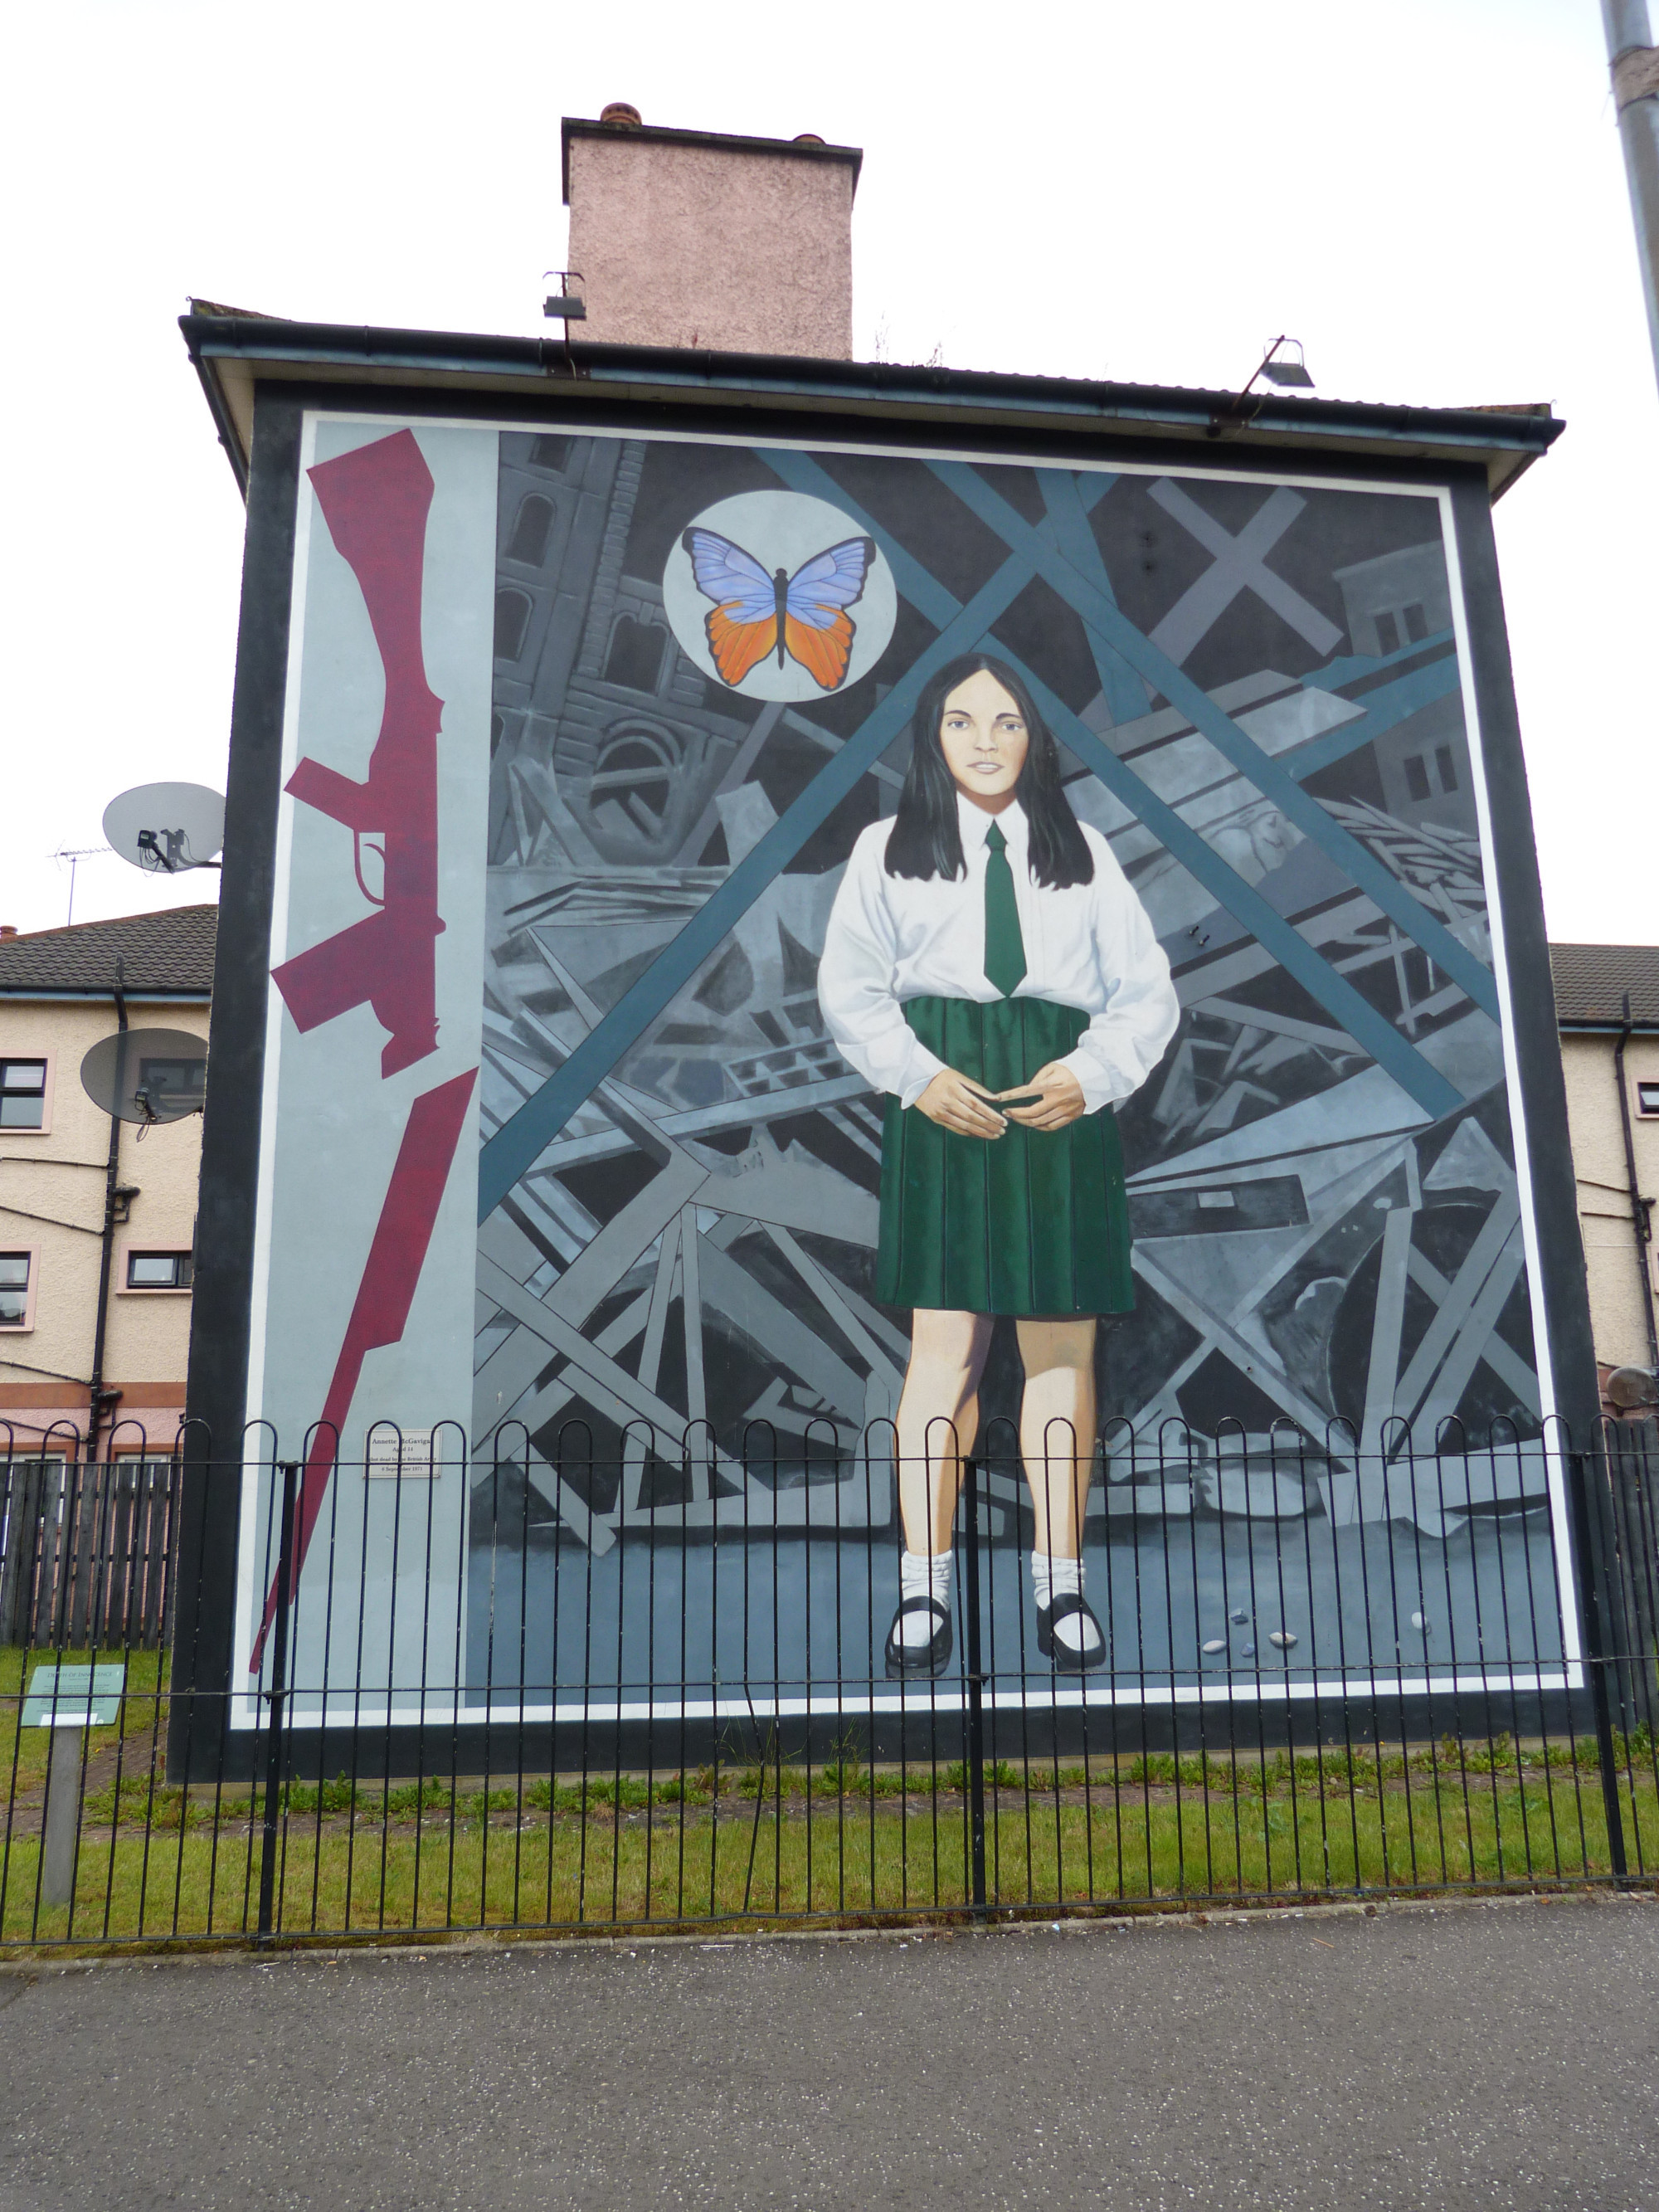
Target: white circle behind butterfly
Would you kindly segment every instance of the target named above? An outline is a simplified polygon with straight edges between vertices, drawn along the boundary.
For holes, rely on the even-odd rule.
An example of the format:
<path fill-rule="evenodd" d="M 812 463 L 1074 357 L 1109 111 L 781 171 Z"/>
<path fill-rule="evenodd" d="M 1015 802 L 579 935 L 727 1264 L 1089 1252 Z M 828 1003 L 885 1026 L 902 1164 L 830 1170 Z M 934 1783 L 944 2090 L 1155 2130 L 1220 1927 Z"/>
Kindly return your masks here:
<path fill-rule="evenodd" d="M 664 611 L 685 654 L 718 686 L 750 698 L 799 703 L 838 695 L 854 686 L 876 665 L 891 637 L 896 617 L 896 591 L 888 562 L 858 523 L 830 503 L 803 494 L 768 490 L 736 495 L 704 508 L 676 539 L 663 575 Z"/>

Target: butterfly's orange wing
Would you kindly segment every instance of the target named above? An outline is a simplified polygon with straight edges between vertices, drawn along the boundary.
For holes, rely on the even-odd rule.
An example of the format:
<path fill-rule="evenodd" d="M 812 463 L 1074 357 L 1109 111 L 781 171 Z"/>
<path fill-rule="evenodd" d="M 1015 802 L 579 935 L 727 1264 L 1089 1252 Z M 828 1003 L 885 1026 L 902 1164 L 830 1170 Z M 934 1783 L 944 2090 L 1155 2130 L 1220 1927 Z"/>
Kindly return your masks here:
<path fill-rule="evenodd" d="M 838 688 L 846 677 L 854 633 L 854 624 L 843 611 L 826 628 L 814 628 L 785 614 L 785 642 L 789 654 L 804 666 L 825 691 Z"/>
<path fill-rule="evenodd" d="M 777 623 L 775 616 L 758 622 L 741 622 L 732 619 L 727 608 L 738 603 L 733 601 L 715 608 L 707 616 L 705 626 L 710 649 L 721 679 L 729 686 L 739 685 L 749 672 L 777 647 Z"/>

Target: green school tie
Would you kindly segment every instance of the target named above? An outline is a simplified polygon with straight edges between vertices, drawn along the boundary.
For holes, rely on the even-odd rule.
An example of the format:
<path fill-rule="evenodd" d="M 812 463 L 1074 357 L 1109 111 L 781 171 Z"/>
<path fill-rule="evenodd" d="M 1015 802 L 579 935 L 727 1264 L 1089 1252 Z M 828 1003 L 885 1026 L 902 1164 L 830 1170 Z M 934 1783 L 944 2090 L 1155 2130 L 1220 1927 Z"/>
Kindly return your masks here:
<path fill-rule="evenodd" d="M 1028 971 L 1012 871 L 1006 855 L 1006 839 L 994 821 L 985 835 L 988 856 L 985 885 L 985 943 L 984 973 L 1004 997 L 1010 997 Z"/>

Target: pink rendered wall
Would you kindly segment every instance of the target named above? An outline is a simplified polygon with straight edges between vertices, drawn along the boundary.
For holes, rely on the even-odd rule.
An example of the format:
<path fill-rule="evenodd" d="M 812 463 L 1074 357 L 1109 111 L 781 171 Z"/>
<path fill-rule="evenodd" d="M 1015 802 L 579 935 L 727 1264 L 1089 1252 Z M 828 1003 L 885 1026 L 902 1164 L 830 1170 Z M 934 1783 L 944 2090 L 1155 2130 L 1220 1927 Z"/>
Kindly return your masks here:
<path fill-rule="evenodd" d="M 621 129 L 601 137 L 574 137 L 568 148 L 569 265 L 582 272 L 588 319 L 571 328 L 579 340 L 849 359 L 851 356 L 851 212 L 854 178 L 848 162 L 659 143 Z"/>

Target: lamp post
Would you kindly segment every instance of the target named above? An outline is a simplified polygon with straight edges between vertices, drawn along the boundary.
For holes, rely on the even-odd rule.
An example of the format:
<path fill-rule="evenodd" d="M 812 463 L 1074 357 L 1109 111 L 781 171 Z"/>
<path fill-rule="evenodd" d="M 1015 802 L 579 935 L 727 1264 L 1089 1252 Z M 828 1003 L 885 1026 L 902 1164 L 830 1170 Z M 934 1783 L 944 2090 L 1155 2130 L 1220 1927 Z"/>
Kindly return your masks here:
<path fill-rule="evenodd" d="M 1646 0 L 1601 0 L 1614 100 L 1625 157 L 1656 374 L 1659 375 L 1659 51 L 1653 44 Z"/>

